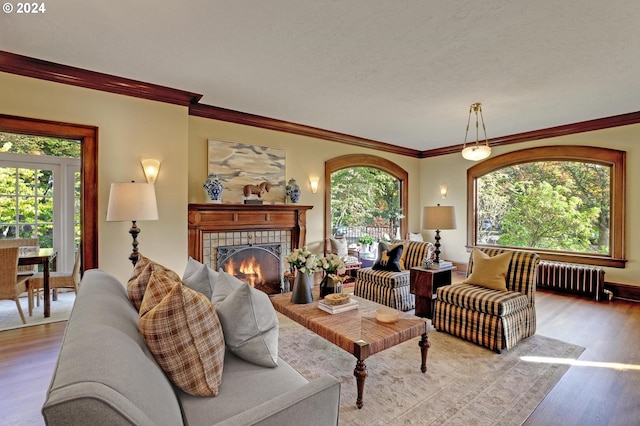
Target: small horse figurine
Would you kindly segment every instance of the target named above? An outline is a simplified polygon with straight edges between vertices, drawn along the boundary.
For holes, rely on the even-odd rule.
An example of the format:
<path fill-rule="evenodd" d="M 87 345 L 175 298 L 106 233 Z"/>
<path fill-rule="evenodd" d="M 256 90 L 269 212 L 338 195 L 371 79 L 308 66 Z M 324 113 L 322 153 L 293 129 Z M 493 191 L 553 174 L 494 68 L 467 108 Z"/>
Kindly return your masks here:
<path fill-rule="evenodd" d="M 245 198 L 247 198 L 254 193 L 259 199 L 265 192 L 269 192 L 271 188 L 271 184 L 265 181 L 257 185 L 245 185 L 243 188 L 243 193 Z"/>

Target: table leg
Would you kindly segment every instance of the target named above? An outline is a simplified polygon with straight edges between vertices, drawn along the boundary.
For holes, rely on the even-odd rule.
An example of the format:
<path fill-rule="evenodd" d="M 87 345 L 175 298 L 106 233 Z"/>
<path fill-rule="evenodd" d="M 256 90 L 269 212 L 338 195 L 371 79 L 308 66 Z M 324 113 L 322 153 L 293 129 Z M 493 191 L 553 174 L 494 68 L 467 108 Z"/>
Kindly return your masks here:
<path fill-rule="evenodd" d="M 363 396 L 365 380 L 368 374 L 364 360 L 358 360 L 354 372 L 354 376 L 356 377 L 357 385 L 357 396 L 356 405 L 358 409 L 361 409 L 363 405 Z"/>
<path fill-rule="evenodd" d="M 421 340 L 419 341 L 419 345 L 421 349 L 422 362 L 421 367 L 421 371 L 424 373 L 428 370 L 426 365 L 427 361 L 428 349 L 430 348 L 431 344 L 429 340 L 427 332 L 426 334 L 422 334 Z"/>
<path fill-rule="evenodd" d="M 43 277 L 44 299 L 44 317 L 46 318 L 50 317 L 50 282 L 49 284 L 50 272 L 49 259 L 42 263 L 44 267 L 43 270 Z"/>

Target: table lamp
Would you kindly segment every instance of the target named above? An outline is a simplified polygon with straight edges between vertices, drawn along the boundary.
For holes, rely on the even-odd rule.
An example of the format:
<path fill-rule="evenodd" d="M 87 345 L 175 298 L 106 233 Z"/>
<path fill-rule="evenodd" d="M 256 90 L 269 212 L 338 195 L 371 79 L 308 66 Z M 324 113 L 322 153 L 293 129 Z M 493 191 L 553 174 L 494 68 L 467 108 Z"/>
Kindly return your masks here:
<path fill-rule="evenodd" d="M 454 206 L 441 206 L 439 204 L 436 206 L 425 206 L 423 210 L 423 217 L 422 228 L 428 230 L 436 230 L 435 241 L 435 251 L 436 257 L 434 261 L 435 263 L 439 263 L 440 259 L 439 257 L 440 253 L 440 230 L 452 229 L 456 229 L 456 225 L 455 210 Z"/>
<path fill-rule="evenodd" d="M 137 236 L 140 232 L 140 228 L 137 227 L 136 222 L 140 220 L 158 220 L 158 212 L 154 185 L 149 183 L 140 183 L 130 182 L 126 183 L 111 183 L 106 221 L 132 221 L 132 226 L 129 231 L 133 239 L 132 244 L 133 250 L 129 258 L 135 267 L 139 257 Z"/>

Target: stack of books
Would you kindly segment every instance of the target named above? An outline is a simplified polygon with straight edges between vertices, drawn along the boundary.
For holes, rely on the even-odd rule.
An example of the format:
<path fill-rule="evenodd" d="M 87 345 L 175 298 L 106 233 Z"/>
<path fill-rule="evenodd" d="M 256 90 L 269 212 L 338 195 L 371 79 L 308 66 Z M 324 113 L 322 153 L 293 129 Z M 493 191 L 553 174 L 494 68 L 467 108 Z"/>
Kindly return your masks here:
<path fill-rule="evenodd" d="M 450 261 L 440 260 L 438 264 L 434 262 L 431 268 L 432 269 L 445 269 L 453 267 L 453 263 Z"/>
<path fill-rule="evenodd" d="M 322 299 L 318 303 L 318 308 L 322 310 L 331 314 L 335 314 L 355 309 L 358 307 L 358 302 L 352 298 L 349 302 L 339 305 L 332 305 L 326 304 Z"/>

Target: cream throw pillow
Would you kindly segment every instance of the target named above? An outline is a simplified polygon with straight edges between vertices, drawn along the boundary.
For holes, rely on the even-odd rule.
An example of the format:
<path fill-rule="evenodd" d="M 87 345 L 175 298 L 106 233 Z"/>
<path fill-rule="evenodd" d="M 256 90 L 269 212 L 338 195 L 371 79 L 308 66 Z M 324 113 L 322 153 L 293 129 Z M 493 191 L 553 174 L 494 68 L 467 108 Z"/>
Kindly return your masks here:
<path fill-rule="evenodd" d="M 472 258 L 473 262 L 472 273 L 462 282 L 468 284 L 472 284 L 496 290 L 507 291 L 506 282 L 506 276 L 512 256 L 512 252 L 507 252 L 491 257 L 480 250 L 474 249 L 472 253 Z"/>
<path fill-rule="evenodd" d="M 337 255 L 342 258 L 348 257 L 348 243 L 346 239 L 342 238 L 331 238 L 330 240 L 332 253 Z"/>
<path fill-rule="evenodd" d="M 222 327 L 215 310 L 205 295 L 186 286 L 163 273 L 152 273 L 143 299 L 139 323 L 139 330 L 155 359 L 174 384 L 187 393 L 197 396 L 217 396 L 221 382 L 225 351 L 225 345 Z"/>

